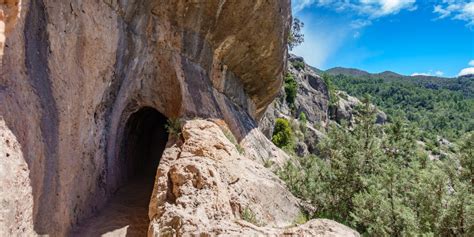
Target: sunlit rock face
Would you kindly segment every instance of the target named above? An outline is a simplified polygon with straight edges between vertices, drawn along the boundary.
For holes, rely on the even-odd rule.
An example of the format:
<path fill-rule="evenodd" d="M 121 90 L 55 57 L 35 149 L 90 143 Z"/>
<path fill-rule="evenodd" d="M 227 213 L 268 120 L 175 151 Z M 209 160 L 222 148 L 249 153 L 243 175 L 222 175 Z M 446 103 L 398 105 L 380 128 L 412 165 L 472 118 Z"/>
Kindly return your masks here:
<path fill-rule="evenodd" d="M 99 216 L 127 183 L 135 163 L 128 157 L 150 155 L 153 164 L 160 163 L 150 181 L 150 198 L 149 215 L 144 226 L 149 235 L 155 235 L 166 229 L 197 234 L 193 226 L 202 224 L 206 233 L 236 233 L 281 234 L 299 213 L 298 200 L 289 193 L 277 177 L 260 164 L 270 160 L 282 165 L 289 158 L 269 141 L 256 127 L 256 123 L 281 87 L 287 52 L 286 43 L 290 21 L 290 0 L 227 1 L 103 0 L 66 1 L 36 0 L 10 1 L 0 1 L 0 40 L 3 52 L 0 75 L 0 144 L 1 149 L 0 178 L 1 189 L 0 236 L 41 235 L 62 236 L 79 233 L 93 216 Z M 167 140 L 166 147 L 147 152 L 137 152 L 143 147 L 133 145 L 143 141 L 163 145 L 165 119 L 185 121 L 181 137 Z M 264 226 L 259 228 L 241 220 L 242 210 L 246 206 L 252 207 Z M 132 234 L 126 228 L 104 230 L 119 235 Z M 312 221 L 305 226 L 312 231 L 322 225 Z M 176 220 L 189 220 L 191 224 L 176 227 Z M 195 189 L 201 190 L 199 195 L 189 195 Z M 224 134 L 219 126 L 228 129 L 228 135 Z M 195 219 L 191 216 L 196 212 L 201 213 Z"/>
<path fill-rule="evenodd" d="M 17 152 L 27 167 L 32 203 L 32 225 L 37 234 L 63 235 L 83 220 L 100 210 L 115 190 L 125 182 L 120 157 L 121 146 L 127 138 L 123 136 L 126 123 L 131 114 L 144 107 L 154 108 L 168 118 L 187 117 L 218 118 L 226 122 L 240 142 L 255 128 L 255 119 L 259 118 L 279 90 L 286 54 L 286 42 L 290 20 L 290 0 L 268 1 L 171 1 L 157 0 L 135 1 L 66 1 L 34 0 L 12 1 L 0 1 L 0 34 L 2 57 L 0 92 L 0 115 L 5 122 L 2 129 L 11 133 L 18 141 Z M 8 179 L 20 174 L 2 173 Z M 248 150 L 254 155 L 262 152 Z"/>
<path fill-rule="evenodd" d="M 19 13 L 21 9 L 21 0 L 1 0 L 0 3 L 0 63 L 3 56 L 3 53 L 5 46 L 6 35 L 11 31 L 15 24 L 19 15 Z"/>

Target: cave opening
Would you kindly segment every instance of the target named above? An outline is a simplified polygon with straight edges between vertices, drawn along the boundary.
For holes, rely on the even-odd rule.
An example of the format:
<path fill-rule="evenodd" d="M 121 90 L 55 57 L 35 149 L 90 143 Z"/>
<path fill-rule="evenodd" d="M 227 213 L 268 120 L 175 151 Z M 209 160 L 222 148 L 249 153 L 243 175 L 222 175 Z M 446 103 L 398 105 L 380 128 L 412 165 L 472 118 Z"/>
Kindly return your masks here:
<path fill-rule="evenodd" d="M 135 179 L 144 179 L 148 181 L 153 181 L 162 154 L 166 145 L 168 137 L 168 133 L 166 127 L 167 118 L 155 109 L 148 107 L 144 107 L 131 115 L 128 120 L 125 127 L 120 158 L 122 165 L 122 180 L 126 182 Z"/>
<path fill-rule="evenodd" d="M 168 133 L 166 127 L 167 118 L 155 109 L 148 107 L 144 107 L 129 116 L 124 128 L 121 146 L 117 164 L 119 169 L 118 175 L 120 186 L 100 212 L 95 216 L 84 222 L 75 232 L 72 236 L 101 236 L 105 234 L 111 234 L 119 236 L 146 236 L 149 222 L 148 212 L 148 208 L 153 189 L 156 172 L 168 139 Z"/>

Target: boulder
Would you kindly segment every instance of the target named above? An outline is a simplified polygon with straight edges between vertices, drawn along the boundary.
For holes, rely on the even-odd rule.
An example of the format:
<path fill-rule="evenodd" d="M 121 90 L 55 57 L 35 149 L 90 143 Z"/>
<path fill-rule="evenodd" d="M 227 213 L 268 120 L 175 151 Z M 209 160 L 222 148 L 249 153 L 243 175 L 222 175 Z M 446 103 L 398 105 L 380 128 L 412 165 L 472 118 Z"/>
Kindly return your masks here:
<path fill-rule="evenodd" d="M 183 234 L 212 236 L 217 235 L 281 235 L 358 236 L 357 232 L 333 221 L 325 220 L 313 220 L 301 226 L 291 227 L 300 212 L 299 200 L 294 197 L 274 174 L 260 164 L 254 162 L 238 152 L 235 145 L 224 135 L 221 128 L 212 121 L 200 120 L 190 120 L 185 122 L 182 133 L 182 142 L 169 142 L 161 161 L 155 181 L 155 186 L 150 204 L 149 214 L 151 221 L 148 236 L 179 235 Z"/>

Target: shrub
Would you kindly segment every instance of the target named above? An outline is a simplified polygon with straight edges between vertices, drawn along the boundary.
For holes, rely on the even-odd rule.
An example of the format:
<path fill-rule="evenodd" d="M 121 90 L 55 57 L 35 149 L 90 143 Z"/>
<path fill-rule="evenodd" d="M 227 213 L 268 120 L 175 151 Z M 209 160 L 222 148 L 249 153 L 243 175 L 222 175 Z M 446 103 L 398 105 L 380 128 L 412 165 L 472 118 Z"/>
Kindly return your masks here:
<path fill-rule="evenodd" d="M 257 219 L 255 214 L 249 207 L 245 207 L 242 212 L 241 214 L 241 218 L 244 220 L 257 226 L 259 226 L 261 225 L 259 221 Z"/>
<path fill-rule="evenodd" d="M 274 144 L 280 148 L 291 148 L 293 145 L 293 134 L 289 121 L 283 118 L 277 118 L 276 120 L 274 129 L 272 137 L 272 141 Z"/>
<path fill-rule="evenodd" d="M 295 98 L 296 100 L 297 90 L 297 84 L 292 74 L 288 73 L 285 77 L 285 82 L 284 80 L 285 85 L 284 86 L 286 97 L 286 102 L 292 107 L 294 106 Z"/>
<path fill-rule="evenodd" d="M 300 123 L 300 129 L 303 134 L 307 133 L 306 132 L 307 118 L 304 112 L 301 112 L 298 118 L 298 119 Z"/>
<path fill-rule="evenodd" d="M 297 216 L 293 222 L 294 225 L 299 225 L 304 224 L 308 221 L 308 217 L 304 212 L 300 212 Z"/>
<path fill-rule="evenodd" d="M 325 73 L 325 74 L 322 75 L 322 78 L 325 83 L 328 90 L 329 96 L 329 104 L 330 106 L 334 106 L 339 102 L 339 98 L 336 91 L 336 85 L 335 87 L 333 80 L 335 79 L 330 75 Z"/>
<path fill-rule="evenodd" d="M 297 69 L 299 71 L 305 68 L 305 63 L 301 61 L 295 61 L 291 63 L 295 69 Z"/>
<path fill-rule="evenodd" d="M 180 118 L 169 118 L 166 123 L 165 127 L 167 131 L 170 135 L 175 137 L 178 138 L 181 136 L 182 131 L 182 127 L 181 122 L 179 119 Z"/>

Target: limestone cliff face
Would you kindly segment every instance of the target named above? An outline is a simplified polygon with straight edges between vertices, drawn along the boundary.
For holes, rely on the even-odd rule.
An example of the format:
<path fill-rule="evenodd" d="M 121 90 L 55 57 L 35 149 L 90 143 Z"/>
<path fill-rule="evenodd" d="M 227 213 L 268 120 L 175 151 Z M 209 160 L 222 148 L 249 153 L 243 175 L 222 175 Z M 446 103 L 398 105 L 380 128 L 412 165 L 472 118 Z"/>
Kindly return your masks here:
<path fill-rule="evenodd" d="M 3 56 L 3 53 L 5 45 L 6 35 L 7 34 L 11 31 L 15 24 L 19 15 L 19 13 L 21 9 L 21 0 L 4 0 L 0 1 L 0 63 Z"/>
<path fill-rule="evenodd" d="M 290 0 L 268 1 L 175 1 L 157 0 L 135 1 L 71 1 L 23 0 L 20 6 L 19 1 L 7 1 L 1 4 L 1 21 L 10 29 L 6 39 L 1 71 L 0 92 L 0 113 L 7 129 L 11 131 L 19 142 L 18 148 L 28 167 L 32 193 L 34 230 L 40 234 L 64 234 L 74 225 L 101 208 L 107 199 L 123 182 L 120 160 L 120 147 L 124 140 L 123 131 L 127 120 L 132 113 L 145 106 L 154 108 L 169 118 L 190 117 L 218 118 L 225 120 L 239 140 L 244 140 L 255 127 L 254 119 L 259 117 L 278 92 L 286 55 L 286 41 L 290 19 Z M 14 28 L 13 22 L 20 7 L 21 12 Z"/>
<path fill-rule="evenodd" d="M 270 139 L 271 139 L 276 118 L 285 118 L 289 120 L 294 124 L 298 123 L 298 117 L 301 113 L 305 114 L 307 121 L 305 134 L 301 136 L 297 136 L 296 145 L 297 149 L 296 151 L 299 156 L 303 156 L 310 153 L 317 154 L 317 144 L 325 137 L 325 127 L 329 124 L 330 120 L 329 91 L 324 81 L 309 65 L 305 64 L 304 59 L 294 55 L 290 55 L 288 62 L 288 73 L 291 73 L 297 84 L 297 91 L 293 108 L 289 106 L 285 99 L 286 95 L 284 88 L 282 87 L 278 96 L 270 105 L 260 123 L 260 130 Z M 303 67 L 296 68 L 297 63 Z"/>
<path fill-rule="evenodd" d="M 0 73 L 0 146 L 0 182 L 1 192 L 0 235 L 28 235 L 32 234 L 64 236 L 87 218 L 98 213 L 129 176 L 129 144 L 140 143 L 141 134 L 128 132 L 150 122 L 148 111 L 138 122 L 131 118 L 143 109 L 158 111 L 161 117 L 186 121 L 196 117 L 223 122 L 237 139 L 245 155 L 238 155 L 218 138 L 209 153 L 202 153 L 201 139 L 205 139 L 206 129 L 194 129 L 192 122 L 183 131 L 197 131 L 197 134 L 183 133 L 183 138 L 169 141 L 158 170 L 150 210 L 150 236 L 169 226 L 177 231 L 198 233 L 191 226 L 203 224 L 209 233 L 226 233 L 215 223 L 226 220 L 225 229 L 231 233 L 237 226 L 234 219 L 239 218 L 243 205 L 253 205 L 258 214 L 268 225 L 275 226 L 278 230 L 259 230 L 255 233 L 282 233 L 281 226 L 290 224 L 299 212 L 298 200 L 291 195 L 277 177 L 258 164 L 268 160 L 282 163 L 289 158 L 271 143 L 257 128 L 256 123 L 280 89 L 286 60 L 286 42 L 290 20 L 290 0 L 227 1 L 223 0 L 198 1 L 176 0 L 106 0 L 62 1 L 42 0 L 0 1 L 0 43 L 5 44 Z M 251 190 L 279 196 L 271 202 L 251 194 Z M 235 188 L 227 188 L 235 175 L 255 187 L 235 182 Z M 203 195 L 192 195 L 194 184 L 202 188 Z M 195 180 L 196 174 L 202 171 L 207 180 Z M 203 218 L 193 219 L 192 214 L 202 210 Z M 223 201 L 222 206 L 210 202 L 213 198 Z M 171 193 L 176 199 L 159 199 Z M 187 220 L 186 225 L 180 222 L 176 226 L 174 220 Z M 214 125 L 204 124 L 205 128 L 215 129 Z M 255 175 L 255 179 L 247 178 L 246 173 Z M 143 138 L 153 140 L 155 133 Z M 242 198 L 238 192 L 241 188 L 245 194 Z M 308 223 L 307 227 L 322 225 Z M 158 129 L 151 122 L 150 129 Z"/>

